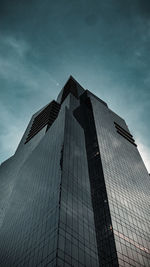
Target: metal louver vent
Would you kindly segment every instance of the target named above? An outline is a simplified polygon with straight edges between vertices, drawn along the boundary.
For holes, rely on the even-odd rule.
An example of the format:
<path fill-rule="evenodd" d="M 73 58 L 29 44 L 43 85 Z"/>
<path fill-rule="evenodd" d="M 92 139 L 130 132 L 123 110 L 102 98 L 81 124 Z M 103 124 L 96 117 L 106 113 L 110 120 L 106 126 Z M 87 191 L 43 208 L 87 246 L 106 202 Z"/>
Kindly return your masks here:
<path fill-rule="evenodd" d="M 57 117 L 60 109 L 60 104 L 55 101 L 53 101 L 43 110 L 42 110 L 34 120 L 32 124 L 31 128 L 25 142 L 25 144 L 31 140 L 39 131 L 47 125 L 47 127 L 46 131 L 48 130 Z"/>
<path fill-rule="evenodd" d="M 117 132 L 118 133 L 127 140 L 135 146 L 138 146 L 135 144 L 135 140 L 134 140 L 132 135 L 124 129 L 118 124 L 115 122 L 114 122 Z"/>

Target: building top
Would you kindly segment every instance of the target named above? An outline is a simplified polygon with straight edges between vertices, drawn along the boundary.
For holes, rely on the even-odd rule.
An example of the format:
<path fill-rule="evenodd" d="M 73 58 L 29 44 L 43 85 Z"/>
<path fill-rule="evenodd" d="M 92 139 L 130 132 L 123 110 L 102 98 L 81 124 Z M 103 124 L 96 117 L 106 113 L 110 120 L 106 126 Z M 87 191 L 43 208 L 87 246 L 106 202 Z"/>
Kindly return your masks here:
<path fill-rule="evenodd" d="M 96 96 L 88 90 L 86 90 L 72 77 L 74 76 L 70 76 L 68 80 L 60 92 L 57 98 L 57 102 L 61 104 L 62 104 L 65 99 L 68 95 L 69 93 L 73 93 L 71 94 L 78 99 L 82 93 L 83 94 L 86 91 L 90 94 L 94 96 L 95 98 L 101 102 L 106 106 L 108 105 L 102 100 Z"/>

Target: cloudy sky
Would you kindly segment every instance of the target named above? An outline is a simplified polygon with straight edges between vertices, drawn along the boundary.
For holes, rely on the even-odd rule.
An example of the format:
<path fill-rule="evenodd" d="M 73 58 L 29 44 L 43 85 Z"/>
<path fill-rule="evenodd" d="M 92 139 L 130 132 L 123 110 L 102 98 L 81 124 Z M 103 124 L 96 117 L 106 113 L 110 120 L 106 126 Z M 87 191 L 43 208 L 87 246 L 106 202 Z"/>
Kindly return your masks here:
<path fill-rule="evenodd" d="M 0 163 L 13 154 L 26 127 L 32 114 L 44 105 L 56 98 L 60 90 L 68 78 L 70 74 L 85 88 L 91 91 L 102 99 L 107 102 L 110 108 L 125 119 L 131 132 L 134 136 L 140 152 L 149 172 L 150 172 L 150 140 L 149 136 L 150 128 L 149 118 L 150 114 L 150 0 L 49 0 L 0 0 Z"/>

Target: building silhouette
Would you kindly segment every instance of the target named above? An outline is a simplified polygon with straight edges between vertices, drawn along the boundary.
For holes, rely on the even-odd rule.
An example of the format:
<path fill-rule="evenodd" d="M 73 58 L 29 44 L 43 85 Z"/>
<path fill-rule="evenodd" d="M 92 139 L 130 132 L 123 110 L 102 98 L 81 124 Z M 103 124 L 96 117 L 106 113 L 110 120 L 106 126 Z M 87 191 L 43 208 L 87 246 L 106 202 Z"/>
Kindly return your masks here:
<path fill-rule="evenodd" d="M 71 76 L 58 96 L 57 101 L 53 101 L 34 114 L 14 155 L 0 165 L 0 267 L 12 267 L 57 266 L 91 267 L 104 266 L 150 266 L 149 211 L 149 192 L 150 186 L 149 175 L 138 151 L 135 141 L 124 120 L 108 108 L 107 104 L 87 90 L 83 89 Z"/>

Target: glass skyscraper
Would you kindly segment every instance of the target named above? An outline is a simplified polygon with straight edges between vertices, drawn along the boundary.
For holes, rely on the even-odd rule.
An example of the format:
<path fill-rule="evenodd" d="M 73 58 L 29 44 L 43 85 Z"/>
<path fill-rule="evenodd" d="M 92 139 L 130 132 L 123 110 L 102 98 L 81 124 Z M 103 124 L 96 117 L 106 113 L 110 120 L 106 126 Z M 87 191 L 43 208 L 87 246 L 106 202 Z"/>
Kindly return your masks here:
<path fill-rule="evenodd" d="M 150 185 L 150 178 L 139 153 L 135 141 L 124 120 L 108 108 L 107 104 L 89 91 L 82 88 L 71 76 L 58 96 L 57 101 L 53 101 L 34 114 L 14 155 L 0 165 L 0 266 L 5 267 L 66 266 L 83 267 L 116 266 L 150 266 L 150 209 L 149 205 Z"/>

